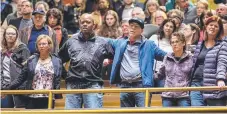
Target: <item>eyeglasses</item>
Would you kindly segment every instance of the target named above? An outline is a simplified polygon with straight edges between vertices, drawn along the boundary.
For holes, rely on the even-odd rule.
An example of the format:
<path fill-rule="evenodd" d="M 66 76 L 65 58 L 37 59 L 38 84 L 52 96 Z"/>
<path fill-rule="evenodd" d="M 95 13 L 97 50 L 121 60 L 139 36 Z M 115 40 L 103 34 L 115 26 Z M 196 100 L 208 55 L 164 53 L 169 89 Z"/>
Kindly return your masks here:
<path fill-rule="evenodd" d="M 39 43 L 38 46 L 47 46 L 49 44 L 47 43 Z"/>
<path fill-rule="evenodd" d="M 182 41 L 176 40 L 178 41 L 173 41 L 169 42 L 172 44 L 170 45 L 177 44 L 178 44 Z"/>
<path fill-rule="evenodd" d="M 12 35 L 12 36 L 16 35 L 16 33 L 6 32 L 6 35 Z"/>

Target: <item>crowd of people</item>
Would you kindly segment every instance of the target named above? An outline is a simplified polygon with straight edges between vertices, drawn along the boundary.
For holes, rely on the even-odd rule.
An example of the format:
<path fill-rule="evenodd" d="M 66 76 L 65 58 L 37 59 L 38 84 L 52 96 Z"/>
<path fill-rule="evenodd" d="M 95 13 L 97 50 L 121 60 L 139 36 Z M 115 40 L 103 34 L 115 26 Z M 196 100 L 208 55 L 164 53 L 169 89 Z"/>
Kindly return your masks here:
<path fill-rule="evenodd" d="M 213 0 L 218 4 L 216 10 L 209 9 L 208 0 L 199 0 L 194 4 L 188 0 L 147 0 L 143 3 L 140 3 L 135 0 L 75 0 L 70 4 L 63 4 L 63 0 L 43 0 L 39 1 L 35 4 L 28 0 L 12 0 L 10 4 L 2 0 L 1 13 L 1 90 L 45 90 L 60 89 L 61 78 L 65 80 L 67 90 L 76 89 L 103 89 L 103 77 L 107 76 L 111 85 L 114 84 L 120 88 L 185 87 L 218 86 L 221 90 L 174 92 L 161 92 L 162 102 L 163 107 L 180 106 L 227 106 L 227 91 L 222 89 L 227 83 L 227 7 L 226 0 Z M 28 95 L 1 95 L 1 108 L 11 108 L 44 109 L 48 107 L 48 95 L 44 94 L 32 94 Z M 103 93 L 78 93 L 76 94 L 66 94 L 65 103 L 65 109 L 86 108 L 103 108 Z M 132 93 L 122 92 L 120 95 L 120 107 L 145 107 L 145 93 L 137 92 Z M 52 101 L 54 105 L 56 99 L 62 99 L 62 94 L 55 94 Z M 69 64 L 69 68 L 65 69 L 65 64 Z M 150 93 L 150 98 L 152 101 L 152 94 L 156 93 Z"/>

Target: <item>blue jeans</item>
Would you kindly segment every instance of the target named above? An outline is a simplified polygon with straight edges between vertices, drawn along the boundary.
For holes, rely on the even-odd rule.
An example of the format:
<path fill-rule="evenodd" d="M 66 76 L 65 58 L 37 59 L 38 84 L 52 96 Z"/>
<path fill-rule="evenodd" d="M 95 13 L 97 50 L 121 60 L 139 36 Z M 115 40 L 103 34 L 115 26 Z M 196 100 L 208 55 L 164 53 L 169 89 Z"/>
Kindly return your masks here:
<path fill-rule="evenodd" d="M 14 103 L 12 95 L 7 95 L 3 98 L 1 98 L 1 108 L 13 108 L 14 107 Z"/>
<path fill-rule="evenodd" d="M 81 94 L 66 94 L 65 107 L 65 109 L 71 109 L 78 108 L 82 108 L 82 107 L 84 103 L 84 108 L 102 108 L 103 104 L 103 93 L 88 93 L 84 94 L 80 93 Z M 92 85 L 84 89 L 101 89 L 104 87 L 99 84 L 100 83 L 95 82 L 93 83 L 92 84 Z M 66 85 L 68 90 L 73 89 L 81 89 L 79 88 L 70 88 L 72 87 L 68 84 Z"/>
<path fill-rule="evenodd" d="M 130 92 L 132 93 L 120 93 L 120 103 L 121 107 L 144 107 L 145 105 L 145 93 L 138 92 L 134 93 Z M 143 82 L 138 82 L 126 83 L 124 82 L 118 85 L 122 88 L 143 88 L 142 83 Z"/>
<path fill-rule="evenodd" d="M 205 106 L 205 104 L 202 93 L 201 91 L 192 91 L 190 92 L 191 106 Z M 191 87 L 201 87 L 203 83 L 202 79 L 201 81 L 192 81 Z"/>
<path fill-rule="evenodd" d="M 190 106 L 190 99 L 188 98 L 168 98 L 162 97 L 162 103 L 163 107 L 179 106 L 183 106 L 182 107 L 186 106 Z"/>

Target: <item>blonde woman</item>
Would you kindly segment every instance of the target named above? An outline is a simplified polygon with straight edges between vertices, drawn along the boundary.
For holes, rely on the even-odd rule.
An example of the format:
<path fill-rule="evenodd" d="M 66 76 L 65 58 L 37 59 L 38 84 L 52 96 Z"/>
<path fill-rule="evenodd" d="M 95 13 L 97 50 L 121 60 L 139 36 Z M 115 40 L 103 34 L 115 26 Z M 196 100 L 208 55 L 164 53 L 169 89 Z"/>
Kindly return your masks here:
<path fill-rule="evenodd" d="M 57 56 L 50 54 L 53 47 L 53 42 L 51 38 L 49 36 L 45 35 L 40 35 L 37 40 L 36 42 L 36 46 L 39 53 L 30 57 L 27 61 L 21 73 L 17 79 L 12 82 L 11 83 L 8 88 L 11 89 L 15 89 L 19 86 L 24 82 L 27 81 L 25 90 L 45 90 L 60 89 L 60 80 L 62 73 L 62 63 L 60 59 Z M 30 94 L 32 95 L 28 95 L 28 101 L 26 107 L 28 109 L 44 109 L 48 108 L 48 95 L 46 94 Z M 54 103 L 54 99 L 61 98 L 61 96 L 59 95 L 55 95 L 53 101 Z"/>
<path fill-rule="evenodd" d="M 152 23 L 153 24 L 160 26 L 165 19 L 167 19 L 167 17 L 166 13 L 161 10 L 156 10 L 158 11 L 154 12 L 153 16 Z"/>
<path fill-rule="evenodd" d="M 13 81 L 17 78 L 17 74 L 19 74 L 20 73 L 23 66 L 23 62 L 30 56 L 30 53 L 26 45 L 20 42 L 18 36 L 19 33 L 18 32 L 17 28 L 11 25 L 6 28 L 4 33 L 3 34 L 3 38 L 1 42 L 1 67 L 2 65 L 1 72 L 1 88 L 6 88 L 8 84 L 9 85 L 11 81 Z M 13 108 L 11 107 L 21 108 L 25 106 L 26 97 L 25 97 L 21 95 L 13 95 L 15 96 L 8 95 L 1 99 L 1 108 Z M 24 89 L 24 83 L 22 86 L 18 86 L 17 90 L 18 89 Z"/>
<path fill-rule="evenodd" d="M 158 0 L 148 0 L 145 6 L 145 12 L 146 18 L 145 19 L 145 23 L 149 24 L 152 23 L 153 13 L 159 9 L 159 5 L 157 1 Z"/>

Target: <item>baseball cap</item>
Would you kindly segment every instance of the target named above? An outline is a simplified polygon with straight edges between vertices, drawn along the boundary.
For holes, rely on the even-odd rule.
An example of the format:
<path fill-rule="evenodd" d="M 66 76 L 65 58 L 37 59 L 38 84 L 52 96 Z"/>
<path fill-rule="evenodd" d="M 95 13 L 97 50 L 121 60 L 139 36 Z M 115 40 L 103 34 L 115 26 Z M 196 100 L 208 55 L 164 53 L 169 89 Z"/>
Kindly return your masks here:
<path fill-rule="evenodd" d="M 137 23 L 143 30 L 144 26 L 144 21 L 142 19 L 135 17 L 129 20 L 129 24 L 135 22 L 133 23 Z"/>

